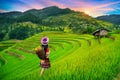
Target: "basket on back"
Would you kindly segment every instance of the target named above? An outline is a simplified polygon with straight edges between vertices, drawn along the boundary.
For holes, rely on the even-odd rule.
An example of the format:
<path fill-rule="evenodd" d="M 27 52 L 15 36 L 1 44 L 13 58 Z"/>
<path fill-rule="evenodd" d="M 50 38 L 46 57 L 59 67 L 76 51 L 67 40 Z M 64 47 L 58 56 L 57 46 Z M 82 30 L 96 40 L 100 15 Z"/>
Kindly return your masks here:
<path fill-rule="evenodd" d="M 46 58 L 44 48 L 39 46 L 40 47 L 38 47 L 35 49 L 36 53 L 39 58 L 44 60 Z"/>

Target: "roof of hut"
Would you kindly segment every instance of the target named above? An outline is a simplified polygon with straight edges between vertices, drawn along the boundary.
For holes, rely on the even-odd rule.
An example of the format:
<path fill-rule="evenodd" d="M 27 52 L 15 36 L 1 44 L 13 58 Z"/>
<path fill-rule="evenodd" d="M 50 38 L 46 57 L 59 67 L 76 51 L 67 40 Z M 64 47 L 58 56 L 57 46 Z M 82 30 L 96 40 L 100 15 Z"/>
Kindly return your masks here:
<path fill-rule="evenodd" d="M 98 33 L 103 30 L 105 30 L 109 32 L 111 31 L 105 28 L 101 28 L 99 29 L 98 29 L 91 34 L 96 35 L 94 34 Z"/>

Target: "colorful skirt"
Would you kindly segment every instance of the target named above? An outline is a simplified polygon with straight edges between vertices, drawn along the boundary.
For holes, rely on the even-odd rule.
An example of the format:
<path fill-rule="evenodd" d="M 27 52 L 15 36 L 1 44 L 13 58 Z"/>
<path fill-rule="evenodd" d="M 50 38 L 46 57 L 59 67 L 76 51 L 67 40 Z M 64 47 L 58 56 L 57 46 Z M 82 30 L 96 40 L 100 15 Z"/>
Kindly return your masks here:
<path fill-rule="evenodd" d="M 43 68 L 49 68 L 50 67 L 50 63 L 49 58 L 46 58 L 45 61 L 40 63 L 40 66 Z"/>

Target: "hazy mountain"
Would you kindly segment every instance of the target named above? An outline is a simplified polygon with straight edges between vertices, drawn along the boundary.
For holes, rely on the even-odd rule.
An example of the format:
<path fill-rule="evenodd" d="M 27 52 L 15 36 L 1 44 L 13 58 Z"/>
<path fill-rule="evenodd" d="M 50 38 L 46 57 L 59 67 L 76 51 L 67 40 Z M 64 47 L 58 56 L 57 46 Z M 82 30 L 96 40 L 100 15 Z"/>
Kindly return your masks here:
<path fill-rule="evenodd" d="M 114 24 L 120 25 L 120 15 L 114 14 L 115 15 L 110 15 L 100 16 L 95 19 L 97 19 L 105 21 L 110 22 Z"/>

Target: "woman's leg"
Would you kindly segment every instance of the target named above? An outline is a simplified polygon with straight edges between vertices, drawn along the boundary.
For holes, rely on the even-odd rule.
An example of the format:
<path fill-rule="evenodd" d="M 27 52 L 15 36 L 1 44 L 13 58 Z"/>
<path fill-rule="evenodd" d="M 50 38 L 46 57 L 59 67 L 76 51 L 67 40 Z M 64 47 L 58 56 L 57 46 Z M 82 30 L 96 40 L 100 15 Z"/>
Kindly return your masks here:
<path fill-rule="evenodd" d="M 41 77 L 43 73 L 45 69 L 46 68 L 42 68 L 41 73 L 40 71 L 40 75 Z"/>
<path fill-rule="evenodd" d="M 45 69 L 45 68 L 42 68 L 40 74 L 41 77 L 43 73 Z M 43 60 L 41 60 L 41 68 L 43 63 L 44 64 L 45 61 Z"/>

